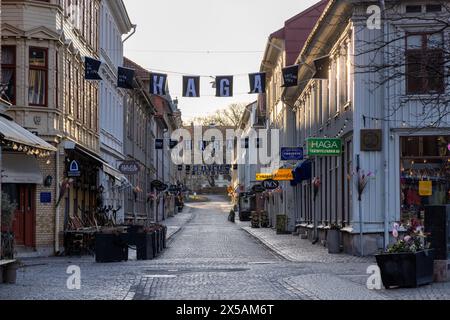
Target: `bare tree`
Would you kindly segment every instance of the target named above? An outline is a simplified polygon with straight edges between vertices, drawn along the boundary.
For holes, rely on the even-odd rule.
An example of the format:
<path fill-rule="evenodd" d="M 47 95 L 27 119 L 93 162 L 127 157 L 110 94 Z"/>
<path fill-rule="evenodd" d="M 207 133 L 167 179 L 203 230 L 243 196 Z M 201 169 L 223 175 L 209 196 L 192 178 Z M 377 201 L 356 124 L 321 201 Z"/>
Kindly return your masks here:
<path fill-rule="evenodd" d="M 245 108 L 247 104 L 243 103 L 233 103 L 227 107 L 218 111 L 213 114 L 207 115 L 202 117 L 198 117 L 194 118 L 194 123 L 199 125 L 203 125 L 205 126 L 213 124 L 221 126 L 232 126 L 237 128 L 244 112 Z"/>

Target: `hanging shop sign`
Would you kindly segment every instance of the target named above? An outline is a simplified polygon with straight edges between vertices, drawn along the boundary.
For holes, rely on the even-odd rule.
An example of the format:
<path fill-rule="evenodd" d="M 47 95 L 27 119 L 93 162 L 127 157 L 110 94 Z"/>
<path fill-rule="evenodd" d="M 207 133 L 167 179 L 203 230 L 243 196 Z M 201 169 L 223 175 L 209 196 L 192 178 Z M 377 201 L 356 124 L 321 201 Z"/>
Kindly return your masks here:
<path fill-rule="evenodd" d="M 324 138 L 308 138 L 307 141 L 307 156 L 337 156 L 341 155 L 342 151 L 342 139 Z"/>
<path fill-rule="evenodd" d="M 299 65 L 295 65 L 284 68 L 282 71 L 283 77 L 284 82 L 283 87 L 291 87 L 296 86 L 298 85 L 298 81 Z"/>
<path fill-rule="evenodd" d="M 361 151 L 371 152 L 371 151 L 375 152 L 376 151 L 382 151 L 382 130 L 380 129 L 365 129 L 361 130 Z"/>
<path fill-rule="evenodd" d="M 298 161 L 303 160 L 304 156 L 304 149 L 300 147 L 282 147 L 280 153 L 282 162 L 283 161 Z"/>
<path fill-rule="evenodd" d="M 280 182 L 270 179 L 263 181 L 262 186 L 267 190 L 274 190 L 278 188 L 279 188 L 280 184 L 278 183 Z"/>
<path fill-rule="evenodd" d="M 273 174 L 263 173 L 257 173 L 256 176 L 256 181 L 263 181 L 271 179 L 273 179 Z"/>
<path fill-rule="evenodd" d="M 132 69 L 120 67 L 118 67 L 118 79 L 117 86 L 118 88 L 129 89 L 133 89 L 133 84 L 135 71 Z"/>
<path fill-rule="evenodd" d="M 164 140 L 162 139 L 155 139 L 155 149 L 158 150 L 163 150 L 164 144 Z"/>
<path fill-rule="evenodd" d="M 169 148 L 172 149 L 173 149 L 177 146 L 179 142 L 175 140 L 170 140 L 169 144 Z"/>
<path fill-rule="evenodd" d="M 266 189 L 260 184 L 256 184 L 258 185 L 254 185 L 252 188 L 252 191 L 255 193 L 261 193 L 265 191 Z"/>
<path fill-rule="evenodd" d="M 167 185 L 162 182 L 158 180 L 155 180 L 151 182 L 151 187 L 157 190 L 158 191 L 162 192 L 167 190 L 168 189 L 168 185 Z"/>
<path fill-rule="evenodd" d="M 426 197 L 434 195 L 433 194 L 432 181 L 419 181 L 419 195 L 422 196 Z"/>
<path fill-rule="evenodd" d="M 76 160 L 72 160 L 74 161 L 71 161 L 69 166 L 68 173 L 68 177 L 79 177 L 81 176 L 81 172 L 80 167 L 77 161 Z"/>
<path fill-rule="evenodd" d="M 140 168 L 139 164 L 135 161 L 123 161 L 119 166 L 119 170 L 122 174 L 127 175 L 135 175 L 139 173 L 140 169 Z"/>
<path fill-rule="evenodd" d="M 292 170 L 293 169 L 279 169 L 274 175 L 273 180 L 278 181 L 290 181 L 294 180 L 294 176 Z"/>

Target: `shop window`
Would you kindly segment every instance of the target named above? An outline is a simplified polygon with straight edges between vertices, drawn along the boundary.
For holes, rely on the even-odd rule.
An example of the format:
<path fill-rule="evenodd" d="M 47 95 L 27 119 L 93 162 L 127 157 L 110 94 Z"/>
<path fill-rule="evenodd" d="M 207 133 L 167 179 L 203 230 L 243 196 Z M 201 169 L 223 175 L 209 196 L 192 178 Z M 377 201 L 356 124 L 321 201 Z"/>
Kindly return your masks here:
<path fill-rule="evenodd" d="M 1 82 L 3 87 L 2 90 L 3 90 L 1 98 L 15 105 L 16 78 L 16 46 L 1 46 Z"/>
<path fill-rule="evenodd" d="M 36 106 L 47 106 L 47 80 L 48 64 L 47 49 L 41 48 L 30 48 L 29 53 L 29 83 L 28 81 L 29 89 L 29 104 Z"/>
<path fill-rule="evenodd" d="M 443 205 L 450 204 L 450 136 L 421 136 L 419 137 L 401 137 L 401 143 L 402 151 L 400 160 L 401 170 L 401 216 L 402 222 L 406 223 L 412 219 L 424 219 L 425 205 Z"/>
<path fill-rule="evenodd" d="M 444 64 L 443 37 L 441 33 L 432 33 L 428 34 L 424 33 L 422 34 L 408 34 L 406 42 L 407 49 L 406 52 L 406 67 L 407 89 L 407 94 L 423 94 L 444 93 Z"/>

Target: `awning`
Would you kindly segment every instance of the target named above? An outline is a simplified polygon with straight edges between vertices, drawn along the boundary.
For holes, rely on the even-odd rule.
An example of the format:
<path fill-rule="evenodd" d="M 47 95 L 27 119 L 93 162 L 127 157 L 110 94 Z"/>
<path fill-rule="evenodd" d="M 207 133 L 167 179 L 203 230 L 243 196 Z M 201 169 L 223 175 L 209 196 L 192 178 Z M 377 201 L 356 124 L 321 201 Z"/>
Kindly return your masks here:
<path fill-rule="evenodd" d="M 108 164 L 104 162 L 103 167 L 103 171 L 107 174 L 111 176 L 117 180 L 121 182 L 122 182 L 125 177 L 122 173 Z"/>
<path fill-rule="evenodd" d="M 312 178 L 312 162 L 308 160 L 305 160 L 297 165 L 293 170 L 294 180 L 291 184 L 292 185 L 298 184 L 302 182 L 302 181 L 311 180 Z"/>
<path fill-rule="evenodd" d="M 29 184 L 43 184 L 43 176 L 41 172 L 37 161 L 34 156 L 29 156 L 25 154 L 21 153 L 9 153 L 7 152 L 2 155 L 2 183 Z"/>
<path fill-rule="evenodd" d="M 67 141 L 66 140 L 63 147 L 67 150 L 71 150 L 76 151 L 80 153 L 89 159 L 90 159 L 98 163 L 101 166 L 109 164 L 98 155 L 87 149 L 86 149 L 75 142 L 70 140 Z"/>
<path fill-rule="evenodd" d="M 47 151 L 56 152 L 57 149 L 34 134 L 19 125 L 15 122 L 9 117 L 3 114 L 0 114 L 0 137 L 2 140 L 42 150 Z"/>

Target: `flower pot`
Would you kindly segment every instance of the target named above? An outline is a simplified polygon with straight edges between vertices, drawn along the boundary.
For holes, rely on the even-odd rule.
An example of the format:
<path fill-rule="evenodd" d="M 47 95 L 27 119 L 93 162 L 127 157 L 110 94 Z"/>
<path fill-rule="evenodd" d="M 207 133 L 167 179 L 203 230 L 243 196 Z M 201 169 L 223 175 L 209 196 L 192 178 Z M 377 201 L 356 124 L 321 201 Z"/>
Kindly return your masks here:
<path fill-rule="evenodd" d="M 332 230 L 328 230 L 327 236 L 327 240 L 328 252 L 331 254 L 338 254 L 341 252 L 340 237 L 340 232 L 339 230 L 331 229 Z"/>
<path fill-rule="evenodd" d="M 406 288 L 416 288 L 423 285 L 429 284 L 433 282 L 434 251 L 433 249 L 416 252 L 418 253 L 402 253 L 384 254 L 376 255 L 376 260 L 381 272 L 382 281 L 386 289 L 389 289 L 393 287 Z"/>
<path fill-rule="evenodd" d="M 17 271 L 19 268 L 19 263 L 15 262 L 16 263 L 13 263 L 3 267 L 3 282 L 7 284 L 15 284 L 17 279 Z"/>

